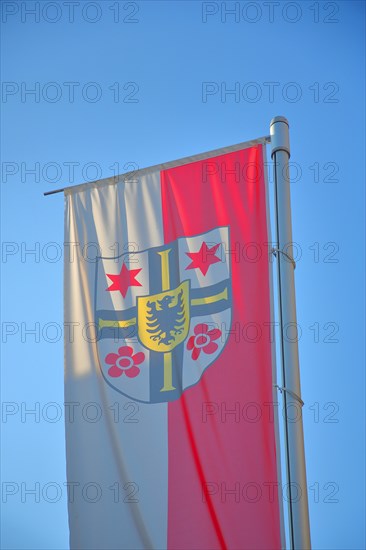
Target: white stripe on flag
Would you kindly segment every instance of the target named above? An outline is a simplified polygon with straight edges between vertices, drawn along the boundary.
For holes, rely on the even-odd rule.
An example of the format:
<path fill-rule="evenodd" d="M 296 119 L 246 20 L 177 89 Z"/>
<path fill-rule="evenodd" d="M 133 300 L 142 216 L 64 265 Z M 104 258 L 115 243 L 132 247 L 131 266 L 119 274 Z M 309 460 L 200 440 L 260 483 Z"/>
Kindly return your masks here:
<path fill-rule="evenodd" d="M 102 185 L 66 194 L 65 242 L 76 255 L 65 263 L 65 308 L 64 317 L 66 326 L 74 326 L 74 331 L 83 330 L 83 338 L 71 338 L 71 331 L 65 331 L 65 400 L 70 421 L 66 420 L 67 474 L 69 485 L 69 516 L 71 549 L 166 548 L 168 479 L 167 404 L 138 404 L 104 383 L 100 370 L 96 343 L 91 341 L 93 332 L 85 328 L 95 322 L 94 309 L 95 256 L 98 242 L 102 256 L 114 256 L 119 242 L 119 254 L 126 252 L 128 243 L 135 243 L 141 250 L 164 244 L 161 208 L 160 174 L 157 172 L 140 177 L 138 182 L 127 182 L 112 186 Z"/>

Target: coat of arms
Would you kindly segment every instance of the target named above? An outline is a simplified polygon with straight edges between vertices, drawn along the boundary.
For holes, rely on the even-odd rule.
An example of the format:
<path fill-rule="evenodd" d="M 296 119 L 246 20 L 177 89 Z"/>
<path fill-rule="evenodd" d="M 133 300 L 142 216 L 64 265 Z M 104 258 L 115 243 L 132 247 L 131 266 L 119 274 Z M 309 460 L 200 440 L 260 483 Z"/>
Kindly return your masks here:
<path fill-rule="evenodd" d="M 225 346 L 231 325 L 231 290 L 229 227 L 218 227 L 204 234 L 179 238 L 172 242 L 146 250 L 125 253 L 115 257 L 99 257 L 96 263 L 95 315 L 99 331 L 98 346 L 99 363 L 104 379 L 115 389 L 133 400 L 148 403 L 168 402 L 178 399 L 183 391 L 199 382 L 205 370 L 214 362 Z"/>

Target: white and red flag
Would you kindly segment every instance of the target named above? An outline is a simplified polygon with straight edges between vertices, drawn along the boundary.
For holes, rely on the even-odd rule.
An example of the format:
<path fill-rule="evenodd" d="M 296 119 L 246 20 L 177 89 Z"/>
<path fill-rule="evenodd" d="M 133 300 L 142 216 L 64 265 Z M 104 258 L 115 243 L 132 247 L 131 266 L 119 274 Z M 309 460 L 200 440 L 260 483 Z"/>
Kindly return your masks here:
<path fill-rule="evenodd" d="M 273 392 L 274 381 L 270 268 L 268 258 L 269 237 L 263 143 L 254 143 L 139 171 L 134 174 L 66 189 L 65 243 L 71 252 L 65 263 L 65 326 L 69 327 L 65 339 L 65 382 L 68 497 L 71 549 L 157 549 L 186 550 L 228 549 L 233 550 L 282 548 L 282 533 L 279 464 Z"/>

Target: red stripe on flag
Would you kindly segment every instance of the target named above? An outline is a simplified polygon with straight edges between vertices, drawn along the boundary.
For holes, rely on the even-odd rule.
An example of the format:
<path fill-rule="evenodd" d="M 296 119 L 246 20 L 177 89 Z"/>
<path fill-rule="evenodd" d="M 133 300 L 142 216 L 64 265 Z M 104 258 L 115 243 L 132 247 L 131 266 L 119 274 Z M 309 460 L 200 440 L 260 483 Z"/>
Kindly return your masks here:
<path fill-rule="evenodd" d="M 196 386 L 188 389 L 179 400 L 168 404 L 168 548 L 176 550 L 228 548 L 232 550 L 281 548 L 281 544 L 274 426 L 269 404 L 273 401 L 270 333 L 268 324 L 271 320 L 265 191 L 262 146 L 258 146 L 167 170 L 161 173 L 164 236 L 166 244 L 182 236 L 191 236 L 209 231 L 218 226 L 230 226 L 230 248 L 236 250 L 231 256 L 233 303 L 231 330 L 238 332 L 229 336 L 226 346 L 213 365 L 209 366 Z M 262 332 L 258 342 L 254 342 L 248 327 L 259 327 Z M 202 414 L 210 402 L 216 414 L 209 415 L 204 423 Z M 251 261 L 257 245 L 262 253 L 259 261 Z M 226 412 L 231 409 L 240 410 L 240 417 Z M 258 416 L 258 421 L 253 421 L 253 410 Z M 257 243 L 249 247 L 245 246 L 249 243 Z"/>

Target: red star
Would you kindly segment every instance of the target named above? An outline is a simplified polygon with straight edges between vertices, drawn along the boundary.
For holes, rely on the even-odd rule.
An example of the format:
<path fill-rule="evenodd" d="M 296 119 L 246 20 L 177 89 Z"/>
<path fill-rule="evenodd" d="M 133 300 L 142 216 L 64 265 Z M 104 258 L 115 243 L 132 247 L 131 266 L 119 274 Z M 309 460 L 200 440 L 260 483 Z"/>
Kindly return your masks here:
<path fill-rule="evenodd" d="M 130 286 L 142 286 L 142 284 L 138 281 L 136 279 L 137 274 L 143 269 L 129 270 L 123 263 L 120 273 L 116 275 L 112 274 L 106 274 L 112 280 L 112 285 L 105 290 L 112 291 L 120 291 L 124 299 Z"/>
<path fill-rule="evenodd" d="M 215 254 L 220 244 L 215 245 L 209 248 L 205 242 L 203 242 L 199 251 L 197 252 L 188 252 L 186 253 L 192 261 L 185 269 L 200 269 L 203 275 L 205 276 L 210 266 L 211 265 L 221 261 Z"/>

